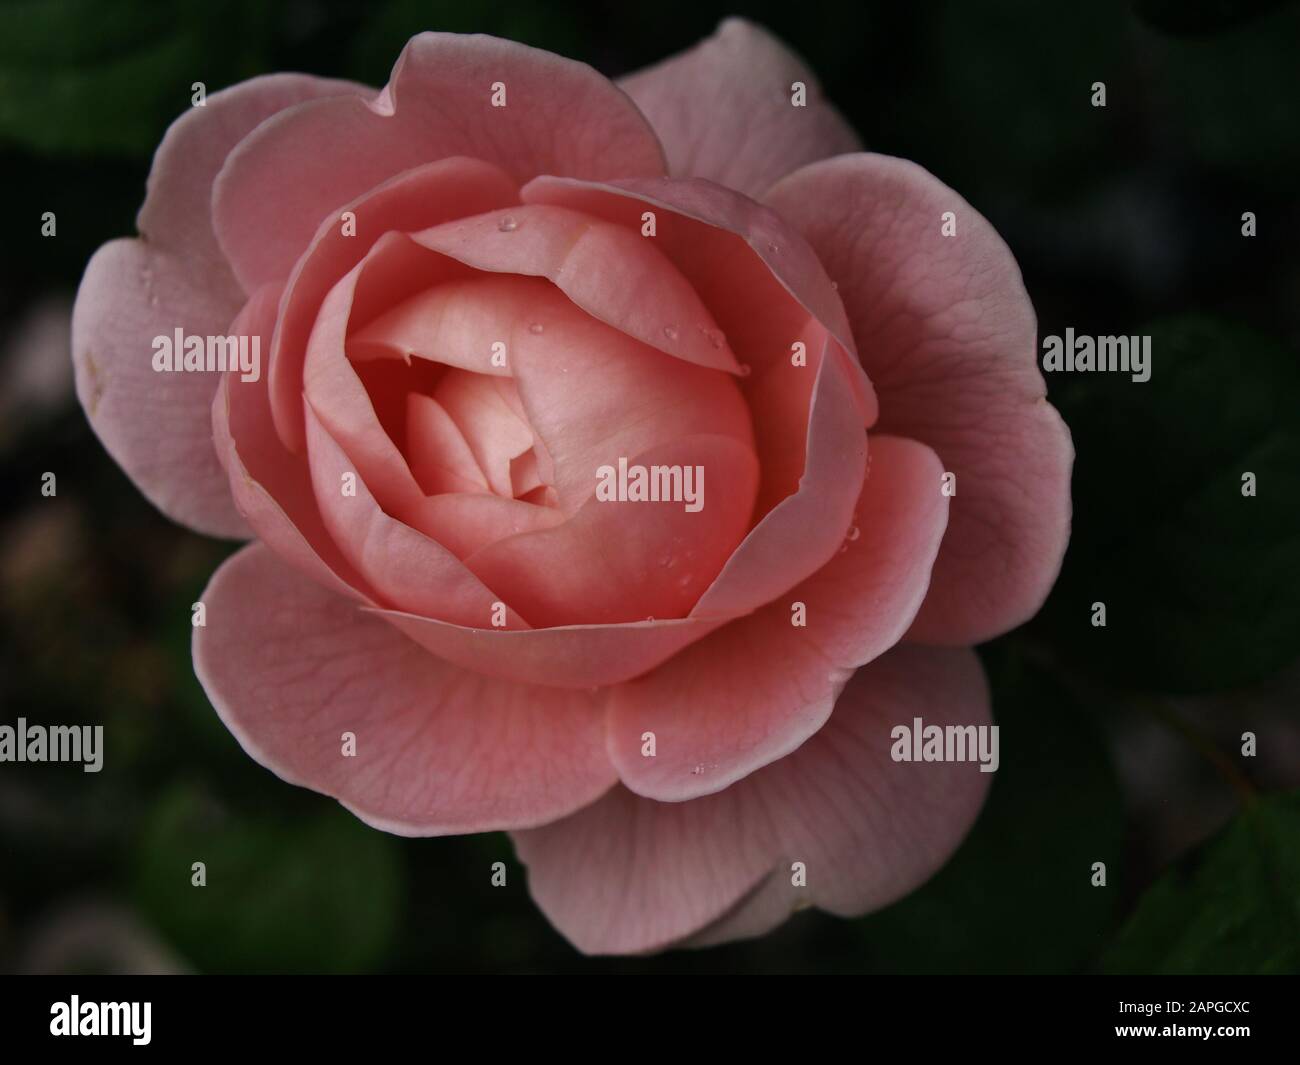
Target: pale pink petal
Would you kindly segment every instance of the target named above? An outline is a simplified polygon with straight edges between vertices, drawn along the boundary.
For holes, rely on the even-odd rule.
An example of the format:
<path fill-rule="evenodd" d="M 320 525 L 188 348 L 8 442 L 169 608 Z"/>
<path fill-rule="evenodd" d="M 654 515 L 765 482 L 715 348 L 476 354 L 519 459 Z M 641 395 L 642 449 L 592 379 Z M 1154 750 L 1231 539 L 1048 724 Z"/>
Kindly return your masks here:
<path fill-rule="evenodd" d="M 524 534 L 539 533 L 559 526 L 564 520 L 564 514 L 556 508 L 488 493 L 447 493 L 425 498 L 412 507 L 404 509 L 400 517 L 443 545 L 459 558 L 467 559 L 498 541 Z M 505 590 L 514 593 L 508 585 L 502 585 Z M 509 599 L 514 606 L 514 594 Z"/>
<path fill-rule="evenodd" d="M 431 397 L 413 392 L 407 398 L 407 453 L 410 470 L 424 492 L 429 495 L 451 492 L 488 492 L 487 481 L 460 429 L 441 405 Z"/>
<path fill-rule="evenodd" d="M 587 805 L 608 788 L 615 776 L 603 754 L 601 706 L 592 694 L 528 686 L 469 673 L 436 658 L 379 619 L 295 573 L 262 545 L 255 543 L 224 562 L 203 594 L 207 624 L 194 629 L 193 656 L 197 675 L 222 720 L 252 757 L 288 782 L 331 795 L 372 826 L 409 836 L 475 832 L 543 824 Z M 355 740 L 355 756 L 344 755 L 349 732 Z"/>
<path fill-rule="evenodd" d="M 375 599 L 384 606 L 461 625 L 490 626 L 499 597 L 470 572 L 451 550 L 384 512 L 338 446 L 320 424 L 313 411 L 307 407 L 307 443 L 314 489 L 326 527 L 340 550 L 373 589 Z M 506 607 L 502 612 L 502 625 L 513 628 L 527 627 Z"/>
<path fill-rule="evenodd" d="M 550 283 L 535 277 L 488 274 L 440 285 L 415 296 L 355 334 L 369 351 L 381 343 L 391 352 L 436 358 L 473 367 L 477 354 L 489 359 L 491 343 L 503 343 L 514 383 L 480 374 L 482 382 L 492 382 L 510 402 L 516 385 L 522 411 L 543 445 L 562 509 L 571 514 L 594 493 L 597 468 L 683 437 L 704 433 L 730 436 L 750 447 L 753 439 L 748 410 L 733 377 L 668 355 L 590 316 Z M 348 352 L 356 353 L 357 339 L 348 340 Z M 424 245 L 427 233 L 413 238 Z"/>
<path fill-rule="evenodd" d="M 739 369 L 721 331 L 689 282 L 657 246 L 656 240 L 582 212 L 539 204 L 461 219 L 413 235 L 417 242 L 479 270 L 547 278 L 591 316 L 652 347 L 699 366 L 734 372 Z"/>
<path fill-rule="evenodd" d="M 190 107 L 169 129 L 155 155 L 137 225 L 144 241 L 118 241 L 102 247 L 87 267 L 73 314 L 73 355 L 79 396 L 93 428 L 110 454 L 151 502 L 174 520 L 208 534 L 243 538 L 249 533 L 231 501 L 227 481 L 214 453 L 210 409 L 220 375 L 204 372 L 154 373 L 152 339 L 183 329 L 186 336 L 225 336 L 245 299 L 212 234 L 210 201 L 213 182 L 229 151 L 254 127 L 280 110 L 304 100 L 353 92 L 350 83 L 286 74 L 256 78 L 210 96 L 203 107 Z"/>
<path fill-rule="evenodd" d="M 834 357 L 831 340 L 826 341 L 825 356 L 810 361 L 809 368 L 768 371 L 771 376 L 797 377 L 816 372 L 806 446 L 799 445 L 806 461 L 794 493 L 786 496 L 751 530 L 694 607 L 692 616 L 741 614 L 761 606 L 819 570 L 839 549 L 849 532 L 854 510 L 858 505 L 868 460 L 868 440 L 852 397 L 842 359 Z"/>
<path fill-rule="evenodd" d="M 647 210 L 656 217 L 655 243 L 690 282 L 722 330 L 732 351 L 750 372 L 741 383 L 752 414 L 763 470 L 757 518 L 794 490 L 804 463 L 802 451 L 808 431 L 808 404 L 819 359 L 826 331 L 834 338 L 836 358 L 844 360 L 863 424 L 870 427 L 876 416 L 876 399 L 857 359 L 844 309 L 831 281 L 807 242 L 775 213 L 738 194 L 705 181 L 594 183 L 541 177 L 524 188 L 522 195 L 526 202 L 550 203 L 586 212 L 638 233 Z"/>
<path fill-rule="evenodd" d="M 518 416 L 488 375 L 452 370 L 443 375 L 432 396 L 460 430 L 480 470 L 484 473 L 493 492 L 508 499 L 513 496 L 510 472 L 511 461 L 529 450 L 533 442 L 533 434 L 527 423 Z"/>
<path fill-rule="evenodd" d="M 708 38 L 687 51 L 619 80 L 619 85 L 632 97 L 658 133 L 674 177 L 705 177 L 756 197 L 782 175 L 807 163 L 861 148 L 858 137 L 822 95 L 820 85 L 803 61 L 767 30 L 740 18 L 729 18 Z M 795 106 L 797 82 L 804 86 L 802 106 Z"/>
<path fill-rule="evenodd" d="M 931 450 L 913 441 L 873 434 L 871 467 L 856 508 L 857 535 L 818 573 L 754 614 L 735 620 L 643 677 L 615 688 L 610 698 L 609 753 L 625 784 L 639 794 L 664 801 L 679 801 L 718 791 L 758 768 L 788 754 L 822 726 L 851 672 L 888 650 L 903 636 L 922 602 L 945 525 L 948 500 L 938 491 L 939 465 Z M 656 735 L 656 756 L 643 756 L 645 733 Z"/>
<path fill-rule="evenodd" d="M 543 173 L 595 178 L 662 174 L 662 151 L 646 120 L 621 91 L 590 67 L 534 48 L 486 36 L 426 32 L 411 39 L 399 58 L 386 91 L 370 101 L 346 98 L 305 104 L 287 111 L 244 140 L 221 172 L 214 200 L 218 237 L 240 280 L 249 287 L 286 276 L 322 221 L 358 195 L 404 170 L 453 155 L 493 162 L 520 183 Z M 492 106 L 496 85 L 505 86 L 505 106 Z"/>
<path fill-rule="evenodd" d="M 301 450 L 303 429 L 300 398 L 306 346 L 319 306 L 335 283 L 359 263 L 385 233 L 423 229 L 453 218 L 517 202 L 517 186 L 498 168 L 478 160 L 447 158 L 401 173 L 342 207 L 322 222 L 290 274 L 271 348 L 270 371 L 273 414 L 282 439 L 292 450 Z M 351 212 L 350 225 L 343 225 L 343 212 Z"/>
<path fill-rule="evenodd" d="M 229 479 L 229 489 L 235 505 L 259 538 L 300 572 L 339 594 L 370 602 L 374 594 L 340 551 L 326 527 L 315 499 L 305 458 L 287 451 L 275 431 L 271 415 L 266 374 L 251 382 L 242 381 L 237 373 L 225 374 L 212 402 L 211 418 L 215 449 Z M 269 285 L 253 295 L 234 325 L 240 333 L 261 336 L 264 349 L 275 321 L 281 286 Z"/>
<path fill-rule="evenodd" d="M 215 371 L 154 371 L 155 338 L 162 337 L 172 346 L 178 329 L 186 337 L 228 336 L 243 295 L 222 264 L 154 247 L 144 241 L 118 240 L 102 246 L 90 260 L 77 295 L 72 318 L 72 347 L 77 394 L 91 425 L 104 447 L 150 502 L 171 519 L 205 534 L 233 538 L 247 538 L 248 528 L 236 509 L 214 448 L 210 410 L 221 375 Z"/>
<path fill-rule="evenodd" d="M 970 651 L 902 646 L 857 672 L 841 696 L 827 725 L 795 752 L 720 793 L 682 803 L 660 803 L 617 788 L 596 803 L 557 823 L 513 834 L 519 856 L 528 868 L 530 892 L 548 917 L 575 946 L 587 953 L 633 953 L 659 950 L 697 936 L 700 943 L 760 934 L 782 922 L 796 908 L 812 905 L 845 917 L 881 908 L 919 886 L 945 863 L 967 832 L 981 805 L 991 777 L 971 762 L 894 762 L 890 730 L 920 717 L 926 725 L 985 726 L 990 721 L 987 689 L 978 660 Z M 795 862 L 803 863 L 807 886 L 793 886 Z"/>
<path fill-rule="evenodd" d="M 700 505 L 683 501 L 609 501 L 593 496 L 569 520 L 556 527 L 502 539 L 465 559 L 467 566 L 489 586 L 502 591 L 511 605 L 534 627 L 583 624 L 608 624 L 686 615 L 740 541 L 748 524 L 757 485 L 757 463 L 751 448 L 727 436 L 689 436 L 628 457 L 628 467 L 681 467 L 684 497 L 686 467 L 703 467 L 703 473 L 692 470 L 695 490 L 704 485 Z"/>
<path fill-rule="evenodd" d="M 814 164 L 784 179 L 767 199 L 803 231 L 836 279 L 850 312 L 858 351 L 881 398 L 881 429 L 917 438 L 932 446 L 956 479 L 951 528 L 936 565 L 933 589 L 909 637 L 923 642 L 967 644 L 991 638 L 1023 622 L 1037 611 L 1057 575 L 1069 534 L 1072 449 L 1068 431 L 1048 401 L 1037 363 L 1035 316 L 1012 254 L 993 229 L 970 205 L 915 164 L 883 156 L 860 154 Z M 944 212 L 955 215 L 956 236 L 943 237 Z"/>
<path fill-rule="evenodd" d="M 375 612 L 439 657 L 474 671 L 531 684 L 584 689 L 618 684 L 656 667 L 688 645 L 714 631 L 728 619 L 673 619 L 613 625 L 585 625 L 516 630 L 506 627 L 458 627 L 438 620 L 383 610 Z"/>
<path fill-rule="evenodd" d="M 188 258 L 226 263 L 214 234 L 211 201 L 214 181 L 233 148 L 259 124 L 283 110 L 310 100 L 372 93 L 371 89 L 351 82 L 283 72 L 253 78 L 208 96 L 203 106 L 190 107 L 172 123 L 156 151 L 147 184 L 146 198 L 137 218 L 137 229 L 149 244 L 181 253 Z"/>

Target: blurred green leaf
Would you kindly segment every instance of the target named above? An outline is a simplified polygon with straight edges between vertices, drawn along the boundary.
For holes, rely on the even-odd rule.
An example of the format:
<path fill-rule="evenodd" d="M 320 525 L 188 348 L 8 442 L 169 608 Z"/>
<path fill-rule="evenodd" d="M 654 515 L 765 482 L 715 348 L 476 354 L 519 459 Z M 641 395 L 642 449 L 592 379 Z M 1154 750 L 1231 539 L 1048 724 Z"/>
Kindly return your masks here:
<path fill-rule="evenodd" d="M 1095 954 L 1111 918 L 1122 850 L 1123 806 L 1103 737 L 1091 717 L 1045 672 L 997 648 L 990 662 L 994 717 L 1000 728 L 1000 764 L 988 799 L 972 831 L 949 863 L 921 889 L 884 911 L 859 922 L 873 971 L 896 973 L 1050 973 L 1076 971 Z M 1107 864 L 1108 887 L 1091 887 L 1091 865 L 1099 860 Z"/>
<path fill-rule="evenodd" d="M 222 807 L 193 787 L 176 789 L 160 801 L 145 825 L 135 873 L 136 903 L 192 964 L 207 972 L 352 972 L 369 970 L 383 960 L 392 945 L 403 893 L 403 871 L 394 841 L 333 804 L 295 821 L 261 809 L 246 816 Z M 206 865 L 206 887 L 191 886 L 193 862 Z"/>
<path fill-rule="evenodd" d="M 1103 960 L 1103 970 L 1113 973 L 1204 974 L 1268 974 L 1300 972 L 1300 792 L 1257 800 L 1240 813 L 1217 835 L 1156 881 L 1143 895 L 1136 910 Z"/>
<path fill-rule="evenodd" d="M 1300 373 L 1293 353 L 1254 331 L 1206 317 L 1190 316 L 1161 321 L 1139 331 L 1152 335 L 1151 379 L 1139 384 L 1123 373 L 1065 374 L 1054 378 L 1052 395 L 1072 429 L 1076 450 L 1074 530 L 1064 570 L 1050 606 L 1062 647 L 1082 665 L 1114 680 L 1148 689 L 1188 692 L 1240 685 L 1279 668 L 1300 653 L 1300 418 Z M 1091 604 L 1106 603 L 1106 627 L 1092 627 Z M 1242 496 L 1245 472 L 1256 474 L 1256 497 Z"/>
<path fill-rule="evenodd" d="M 0 5 L 0 139 L 47 153 L 149 154 L 169 122 L 191 105 L 192 83 L 204 82 L 208 93 L 260 70 L 269 32 L 268 7 L 246 0 L 166 5 L 144 0 L 120 0 L 109 5 L 98 0 L 18 0 Z"/>

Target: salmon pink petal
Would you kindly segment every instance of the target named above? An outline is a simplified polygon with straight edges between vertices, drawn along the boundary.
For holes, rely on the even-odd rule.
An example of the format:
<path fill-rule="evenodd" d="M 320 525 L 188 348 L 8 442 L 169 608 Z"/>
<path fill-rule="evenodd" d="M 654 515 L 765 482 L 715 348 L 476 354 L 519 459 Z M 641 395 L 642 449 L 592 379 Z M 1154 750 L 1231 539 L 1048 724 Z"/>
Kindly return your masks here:
<path fill-rule="evenodd" d="M 229 488 L 236 507 L 260 539 L 297 570 L 338 594 L 369 602 L 373 593 L 338 548 L 324 523 L 315 498 L 305 457 L 288 453 L 276 433 L 270 410 L 267 375 L 263 374 L 255 381 L 242 381 L 237 373 L 226 373 L 214 398 L 211 413 L 215 450 L 229 478 Z M 233 326 L 239 333 L 260 337 L 264 345 L 273 327 L 281 292 L 280 285 L 267 285 L 252 296 Z"/>
<path fill-rule="evenodd" d="M 146 198 L 137 218 L 137 230 L 151 245 L 224 265 L 226 261 L 216 239 L 212 215 L 213 185 L 230 152 L 256 127 L 283 110 L 311 100 L 333 97 L 369 95 L 373 90 L 351 82 L 291 73 L 258 76 L 209 95 L 203 107 L 190 107 L 172 123 L 156 152 L 147 183 Z"/>
<path fill-rule="evenodd" d="M 215 192 L 214 207 L 218 237 L 241 282 L 248 288 L 286 277 L 324 219 L 364 192 L 405 170 L 454 155 L 496 164 L 519 184 L 543 172 L 592 178 L 663 174 L 662 150 L 644 117 L 620 90 L 589 66 L 510 41 L 479 35 L 422 33 L 406 44 L 385 91 L 368 100 L 353 97 L 312 102 L 289 109 L 245 139 L 223 167 Z"/>
<path fill-rule="evenodd" d="M 751 448 L 727 436 L 689 436 L 629 457 L 626 468 L 679 467 L 682 499 L 651 501 L 628 498 L 606 499 L 594 494 L 569 520 L 552 528 L 502 539 L 465 559 L 467 566 L 489 586 L 505 592 L 511 605 L 534 627 L 582 624 L 607 624 L 685 615 L 734 549 L 747 528 L 757 484 L 757 463 Z M 688 470 L 696 500 L 686 499 Z M 612 468 L 609 477 L 611 485 L 617 476 Z"/>
<path fill-rule="evenodd" d="M 673 176 L 706 178 L 756 197 L 787 172 L 813 161 L 860 149 L 861 145 L 850 127 L 823 97 L 818 82 L 802 60 L 765 29 L 739 18 L 729 18 L 708 38 L 687 51 L 618 81 L 650 120 L 664 147 Z M 802 102 L 796 107 L 796 84 L 804 86 Z"/>
<path fill-rule="evenodd" d="M 732 191 L 706 181 L 620 182 L 598 183 L 540 177 L 523 188 L 523 200 L 572 208 L 640 232 L 642 216 L 649 211 L 656 219 L 655 243 L 691 284 L 717 322 L 730 347 L 749 374 L 741 382 L 752 416 L 763 472 L 757 517 L 761 517 L 795 489 L 803 463 L 803 446 L 809 430 L 809 400 L 826 332 L 833 338 L 835 357 L 844 362 L 862 423 L 870 428 L 876 416 L 876 399 L 856 357 L 848 321 L 833 284 L 804 238 L 773 212 Z"/>
<path fill-rule="evenodd" d="M 476 627 L 491 624 L 499 597 L 474 576 L 449 548 L 382 511 L 362 479 L 355 475 L 345 455 L 307 407 L 308 450 L 313 484 L 325 525 L 350 564 L 363 576 L 380 604 L 411 613 Z M 527 627 L 507 608 L 501 614 L 501 625 L 514 628 Z M 343 492 L 344 479 L 351 473 L 350 492 Z"/>
<path fill-rule="evenodd" d="M 738 366 L 715 321 L 685 277 L 657 247 L 657 242 L 625 227 L 576 211 L 541 204 L 462 219 L 413 235 L 421 245 L 479 270 L 547 278 L 587 313 L 647 345 L 699 366 L 737 373 Z"/>
<path fill-rule="evenodd" d="M 885 653 L 903 636 L 921 604 L 944 529 L 948 502 L 939 489 L 940 466 L 927 447 L 909 440 L 873 434 L 871 469 L 857 506 L 858 535 L 818 573 L 754 614 L 735 620 L 645 676 L 613 689 L 610 707 L 608 751 L 624 782 L 635 793 L 659 800 L 680 801 L 721 790 L 760 767 L 786 755 L 822 727 L 852 670 Z M 643 756 L 645 733 L 656 736 L 656 756 Z"/>
<path fill-rule="evenodd" d="M 818 366 L 808 425 L 807 446 L 799 445 L 806 461 L 795 491 L 770 510 L 748 534 L 692 610 L 694 616 L 739 614 L 754 610 L 819 570 L 839 549 L 849 531 L 862 488 L 868 459 L 868 440 L 852 397 L 842 360 L 826 354 L 810 364 Z M 815 372 L 811 369 L 780 371 L 773 368 L 770 375 L 797 376 Z M 829 353 L 834 342 L 827 339 L 825 350 Z"/>
<path fill-rule="evenodd" d="M 498 168 L 479 160 L 447 158 L 415 168 L 392 178 L 342 207 L 338 213 L 323 220 L 290 274 L 270 351 L 272 409 L 280 436 L 293 451 L 302 450 L 301 380 L 307 342 L 319 307 L 334 284 L 360 262 L 383 235 L 391 231 L 419 230 L 462 215 L 469 215 L 517 202 L 517 186 Z M 345 225 L 343 214 L 350 211 L 351 221 Z"/>
<path fill-rule="evenodd" d="M 193 654 L 197 676 L 222 720 L 252 757 L 288 782 L 331 795 L 372 826 L 404 835 L 464 833 L 540 825 L 588 805 L 615 780 L 602 745 L 602 707 L 590 693 L 529 686 L 466 672 L 429 654 L 383 621 L 295 573 L 262 545 L 247 546 L 222 565 L 203 594 L 208 624 L 194 629 Z M 355 741 L 354 756 L 344 754 L 348 733 Z"/>
<path fill-rule="evenodd" d="M 730 619 L 673 619 L 610 625 L 583 625 L 514 630 L 508 626 L 469 628 L 394 611 L 374 610 L 375 614 L 439 657 L 473 671 L 526 683 L 563 688 L 587 689 L 618 684 L 654 668 L 688 645 L 708 635 Z"/>
<path fill-rule="evenodd" d="M 178 330 L 185 337 L 227 336 L 244 297 L 223 265 L 154 247 L 144 241 L 118 240 L 102 246 L 89 262 L 77 296 L 72 319 L 72 346 L 77 394 L 90 424 L 108 452 L 147 498 L 168 517 L 202 533 L 231 538 L 247 538 L 249 529 L 233 505 L 227 480 L 214 450 L 210 410 L 221 375 L 218 371 L 154 371 L 155 337 L 162 337 L 173 348 Z"/>
<path fill-rule="evenodd" d="M 156 336 L 226 336 L 245 298 L 215 240 L 211 214 L 212 185 L 230 150 L 252 129 L 284 108 L 309 99 L 352 93 L 350 83 L 290 74 L 256 78 L 210 96 L 202 108 L 190 108 L 171 125 L 155 155 L 137 225 L 144 241 L 117 241 L 102 247 L 87 266 L 73 314 L 73 352 L 78 395 L 95 431 L 109 453 L 153 504 L 174 520 L 210 535 L 243 538 L 249 530 L 232 503 L 225 475 L 214 453 L 210 412 L 220 375 L 207 372 L 156 373 L 151 366 Z"/>
<path fill-rule="evenodd" d="M 926 725 L 985 726 L 990 721 L 987 689 L 978 660 L 970 650 L 901 646 L 858 671 L 843 692 L 827 725 L 795 752 L 717 794 L 681 803 L 660 803 L 617 787 L 592 806 L 554 824 L 513 834 L 518 856 L 527 865 L 530 891 L 546 915 L 578 949 L 591 954 L 649 952 L 688 942 L 713 942 L 761 934 L 781 923 L 795 909 L 811 905 L 845 917 L 881 908 L 918 887 L 946 862 L 972 825 L 991 779 L 971 762 L 897 762 L 891 759 L 891 729 L 920 717 Z M 796 863 L 801 863 L 806 886 L 794 886 Z"/>
<path fill-rule="evenodd" d="M 1059 569 L 1069 534 L 1072 448 L 1068 431 L 1048 401 L 1037 364 L 1035 315 L 1011 252 L 993 229 L 969 204 L 914 163 L 877 155 L 859 154 L 814 164 L 786 177 L 766 198 L 803 231 L 837 280 L 850 314 L 858 351 L 881 398 L 881 428 L 929 443 L 956 478 L 950 531 L 936 564 L 933 589 L 909 637 L 923 642 L 967 644 L 991 638 L 1025 621 L 1038 610 Z M 957 235 L 944 237 L 941 218 L 952 211 Z"/>

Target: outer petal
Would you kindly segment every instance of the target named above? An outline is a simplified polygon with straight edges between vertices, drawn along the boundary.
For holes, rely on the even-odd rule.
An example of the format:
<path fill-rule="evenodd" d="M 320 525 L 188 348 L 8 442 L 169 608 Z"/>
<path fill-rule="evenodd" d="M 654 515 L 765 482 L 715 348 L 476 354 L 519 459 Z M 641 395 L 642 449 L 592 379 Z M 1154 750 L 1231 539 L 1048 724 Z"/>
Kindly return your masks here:
<path fill-rule="evenodd" d="M 509 41 L 478 35 L 424 33 L 413 38 L 400 55 L 387 88 L 369 103 L 355 98 L 309 103 L 287 112 L 246 139 L 225 165 L 215 190 L 214 207 L 219 239 L 241 281 L 249 288 L 286 276 L 323 218 L 361 193 L 405 169 L 458 154 L 496 164 L 521 183 L 542 172 L 595 178 L 663 173 L 662 150 L 644 117 L 612 83 L 584 64 Z M 267 193 L 284 187 L 296 190 L 292 201 Z M 499 85 L 505 86 L 505 106 L 493 106 L 493 100 Z"/>
<path fill-rule="evenodd" d="M 260 544 L 245 547 L 221 566 L 204 593 L 208 625 L 194 629 L 193 650 L 196 674 L 220 716 L 251 756 L 287 781 L 332 795 L 369 824 L 409 836 L 472 832 L 542 824 L 587 805 L 608 788 L 615 776 L 602 751 L 600 706 L 592 694 L 531 687 L 468 673 L 430 655 L 385 623 L 294 572 Z M 343 732 L 355 734 L 355 757 L 343 757 Z"/>
<path fill-rule="evenodd" d="M 991 226 L 968 204 L 917 165 L 888 157 L 858 154 L 811 165 L 782 180 L 766 198 L 808 238 L 840 286 L 861 358 L 881 398 L 881 428 L 927 442 L 957 477 L 950 530 L 936 565 L 933 589 L 909 637 L 923 642 L 965 644 L 986 640 L 1023 622 L 1037 611 L 1056 577 L 1068 538 L 1070 511 L 1069 480 L 1073 454 L 1068 431 L 1047 398 L 1036 360 L 1036 321 L 1015 260 Z M 956 237 L 942 236 L 942 213 L 956 214 Z"/>
<path fill-rule="evenodd" d="M 728 18 L 713 36 L 685 52 L 623 79 L 619 82 L 650 120 L 664 146 L 672 175 L 705 177 L 756 197 L 783 175 L 804 164 L 861 148 L 858 138 L 833 107 L 822 98 L 819 84 L 801 59 L 769 32 L 740 18 Z M 793 106 L 795 82 L 805 85 L 805 106 Z"/>
<path fill-rule="evenodd" d="M 245 537 L 249 531 L 233 506 L 223 473 L 213 451 L 209 410 L 220 377 L 214 373 L 154 373 L 152 339 L 182 328 L 187 335 L 225 335 L 244 298 L 215 242 L 209 206 L 213 181 L 230 150 L 254 127 L 280 110 L 308 99 L 351 92 L 351 84 L 297 75 L 276 75 L 253 79 L 212 95 L 203 108 L 191 108 L 170 127 L 153 160 L 146 199 L 137 222 L 144 241 L 115 241 L 100 249 L 87 266 L 74 310 L 72 347 L 79 397 L 93 428 L 108 451 L 152 503 L 174 520 L 214 536 Z"/>
<path fill-rule="evenodd" d="M 103 446 L 151 503 L 171 519 L 208 535 L 245 539 L 249 531 L 236 509 L 213 445 L 210 409 L 221 375 L 215 372 L 155 372 L 152 365 L 154 337 L 174 338 L 176 330 L 201 337 L 229 335 L 243 295 L 222 265 L 155 248 L 141 240 L 116 240 L 100 248 L 88 263 L 72 314 L 72 347 L 78 398 Z"/>
<path fill-rule="evenodd" d="M 611 694 L 608 745 L 611 758 L 626 785 L 641 796 L 678 802 L 721 790 L 756 769 L 788 754 L 822 726 L 853 670 L 885 652 L 902 637 L 925 596 L 929 575 L 946 524 L 947 500 L 939 490 L 940 465 L 931 450 L 912 441 L 873 435 L 871 468 L 857 506 L 858 535 L 817 574 L 755 614 L 734 621 L 645 676 L 616 688 Z M 656 735 L 655 757 L 642 756 L 645 732 Z"/>
<path fill-rule="evenodd" d="M 970 651 L 902 646 L 858 672 L 845 690 L 827 726 L 796 752 L 720 793 L 684 803 L 657 803 L 619 788 L 567 820 L 513 835 L 519 855 L 528 867 L 531 893 L 552 922 L 581 950 L 588 953 L 632 953 L 659 950 L 704 931 L 701 942 L 761 934 L 783 921 L 793 909 L 812 904 L 844 917 L 883 907 L 921 884 L 946 861 L 970 827 L 987 791 L 989 776 L 972 763 L 902 763 L 892 761 L 890 729 L 920 716 L 927 725 L 983 725 L 989 722 L 988 693 L 978 661 Z M 807 887 L 791 886 L 791 865 L 797 861 L 806 865 Z"/>

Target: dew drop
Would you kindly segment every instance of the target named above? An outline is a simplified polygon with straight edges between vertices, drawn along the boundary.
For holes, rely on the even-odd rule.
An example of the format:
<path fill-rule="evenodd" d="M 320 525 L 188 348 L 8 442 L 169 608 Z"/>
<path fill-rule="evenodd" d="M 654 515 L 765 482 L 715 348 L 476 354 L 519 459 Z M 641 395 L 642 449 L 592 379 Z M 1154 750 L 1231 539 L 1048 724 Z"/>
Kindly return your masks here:
<path fill-rule="evenodd" d="M 653 622 L 656 620 L 654 616 L 647 616 L 645 620 L 647 622 Z"/>
<path fill-rule="evenodd" d="M 859 526 L 853 525 L 848 529 L 847 538 L 849 542 L 856 541 L 861 535 Z"/>
<path fill-rule="evenodd" d="M 752 373 L 752 367 L 746 363 L 739 363 L 739 376 L 743 378 L 749 377 Z"/>
<path fill-rule="evenodd" d="M 831 285 L 832 290 L 838 291 L 838 283 L 832 280 Z"/>
<path fill-rule="evenodd" d="M 676 341 L 679 335 L 677 329 L 671 326 L 665 326 L 663 329 L 664 336 L 670 341 Z"/>
<path fill-rule="evenodd" d="M 777 253 L 780 249 L 778 245 L 774 242 L 767 242 L 767 249 L 769 253 Z"/>
<path fill-rule="evenodd" d="M 502 232 L 513 232 L 518 228 L 518 224 L 515 218 L 510 215 L 504 215 L 498 222 L 498 230 Z"/>
<path fill-rule="evenodd" d="M 536 335 L 544 333 L 544 326 L 540 323 L 532 323 L 529 327 L 529 332 Z"/>
<path fill-rule="evenodd" d="M 719 350 L 723 345 L 725 341 L 725 334 L 720 330 L 701 326 L 700 330 L 705 336 L 712 347 Z"/>

